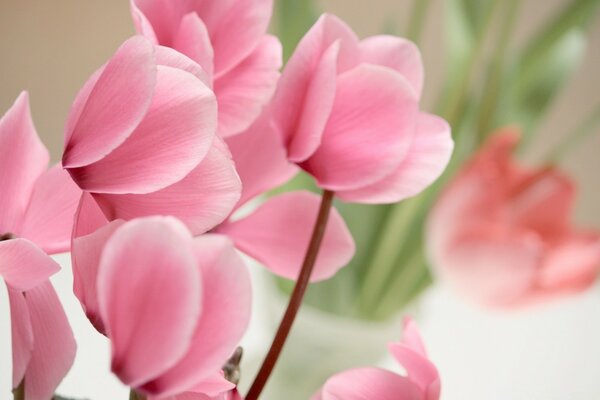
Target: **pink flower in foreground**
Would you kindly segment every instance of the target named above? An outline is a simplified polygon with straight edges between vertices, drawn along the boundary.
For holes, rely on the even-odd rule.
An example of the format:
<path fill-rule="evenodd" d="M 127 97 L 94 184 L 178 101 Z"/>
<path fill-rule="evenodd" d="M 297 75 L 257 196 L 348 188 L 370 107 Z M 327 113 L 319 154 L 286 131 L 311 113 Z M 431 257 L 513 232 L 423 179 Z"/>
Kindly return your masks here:
<path fill-rule="evenodd" d="M 77 267 L 85 271 L 89 280 L 75 282 L 75 291 L 93 322 L 110 339 L 112 347 L 112 370 L 125 384 L 151 396 L 162 398 L 188 392 L 197 392 L 212 396 L 232 389 L 234 385 L 224 379 L 221 368 L 236 347 L 248 324 L 251 304 L 251 290 L 248 272 L 229 239 L 222 235 L 209 234 L 194 238 L 182 223 L 171 217 L 148 217 L 127 222 L 115 221 L 75 240 L 73 251 Z"/>
<path fill-rule="evenodd" d="M 215 96 L 206 84 L 204 71 L 192 60 L 170 48 L 154 46 L 145 38 L 138 36 L 126 41 L 109 61 L 88 80 L 78 95 L 72 107 L 67 124 L 63 165 L 81 189 L 90 193 L 109 219 L 130 219 L 147 215 L 166 214 L 177 216 L 195 233 L 202 233 L 219 223 L 227 216 L 239 198 L 240 183 L 228 150 L 222 141 L 216 137 L 217 111 Z"/>
<path fill-rule="evenodd" d="M 403 340 L 399 343 L 389 344 L 389 350 L 396 360 L 403 366 L 407 373 L 406 377 L 383 369 L 375 368 L 358 368 L 339 373 L 328 379 L 324 385 L 312 400 L 401 400 L 438 400 L 440 396 L 440 381 L 437 369 L 427 357 L 425 349 L 415 323 L 408 318 L 405 322 Z"/>
<path fill-rule="evenodd" d="M 219 116 L 218 129 L 220 136 L 226 137 L 240 133 L 251 125 L 270 98 L 277 82 L 281 65 L 281 46 L 277 38 L 266 34 L 273 7 L 273 0 L 220 0 L 216 1 L 198 0 L 131 0 L 132 14 L 138 33 L 142 34 L 157 44 L 170 47 L 186 55 L 198 63 L 206 72 L 209 84 L 216 94 L 219 106 Z"/>
<path fill-rule="evenodd" d="M 288 158 L 314 177 L 320 187 L 337 192 L 337 196 L 348 201 L 368 203 L 392 203 L 417 194 L 430 184 L 441 174 L 449 160 L 453 146 L 448 124 L 439 117 L 418 111 L 423 82 L 423 68 L 419 51 L 414 44 L 404 39 L 390 36 L 376 36 L 360 41 L 347 25 L 335 17 L 325 13 L 303 38 L 286 66 L 278 85 L 272 104 L 274 122 L 286 146 Z"/>
<path fill-rule="evenodd" d="M 55 253 L 68 250 L 73 218 L 80 192 L 65 172 L 58 165 L 47 170 L 49 154 L 39 139 L 31 118 L 27 93 L 23 92 L 13 106 L 0 120 L 0 216 L 0 276 L 7 285 L 12 324 L 13 379 L 12 384 L 15 388 L 25 379 L 25 399 L 30 400 L 48 400 L 71 366 L 75 356 L 76 346 L 71 329 L 58 298 L 48 278 L 61 268 L 44 252 Z"/>
<path fill-rule="evenodd" d="M 570 216 L 575 197 L 575 189 L 571 180 L 555 168 L 528 168 L 517 163 L 512 154 L 519 140 L 518 132 L 506 130 L 493 136 L 447 187 L 430 214 L 427 229 L 427 244 L 433 266 L 441 278 L 456 288 L 458 292 L 488 306 L 509 307 L 533 303 L 553 297 L 586 289 L 594 282 L 600 267 L 600 234 L 572 227 Z"/>

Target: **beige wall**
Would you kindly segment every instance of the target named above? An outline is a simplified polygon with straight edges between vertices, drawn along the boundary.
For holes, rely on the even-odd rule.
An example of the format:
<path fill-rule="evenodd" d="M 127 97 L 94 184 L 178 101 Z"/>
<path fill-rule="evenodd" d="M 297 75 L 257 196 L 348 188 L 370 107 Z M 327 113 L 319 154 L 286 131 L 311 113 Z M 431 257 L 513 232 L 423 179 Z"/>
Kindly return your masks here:
<path fill-rule="evenodd" d="M 49 146 L 54 160 L 60 157 L 64 121 L 75 93 L 89 75 L 106 60 L 123 40 L 133 33 L 129 15 L 127 0 L 0 0 L 0 113 L 7 109 L 20 91 L 26 89 L 30 91 L 34 120 L 43 141 Z M 541 128 L 543 132 L 529 157 L 534 159 L 560 137 L 566 135 L 591 108 L 600 101 L 600 80 L 596 74 L 600 69 L 600 18 L 595 19 L 586 60 L 555 104 Z M 394 23 L 401 27 L 405 25 L 410 9 L 411 0 L 321 0 L 321 8 L 339 15 L 350 23 L 361 36 L 379 33 L 386 24 Z M 582 194 L 578 201 L 577 220 L 600 227 L 600 195 L 599 184 L 600 158 L 597 151 L 600 147 L 600 129 L 598 134 L 566 159 L 563 165 L 579 179 Z M 442 24 L 443 0 L 433 0 L 434 6 L 427 27 L 423 49 L 427 74 L 425 101 L 425 108 L 430 107 L 443 80 Z M 539 23 L 557 9 L 564 0 L 524 0 L 516 33 L 517 43 L 530 35 Z"/>

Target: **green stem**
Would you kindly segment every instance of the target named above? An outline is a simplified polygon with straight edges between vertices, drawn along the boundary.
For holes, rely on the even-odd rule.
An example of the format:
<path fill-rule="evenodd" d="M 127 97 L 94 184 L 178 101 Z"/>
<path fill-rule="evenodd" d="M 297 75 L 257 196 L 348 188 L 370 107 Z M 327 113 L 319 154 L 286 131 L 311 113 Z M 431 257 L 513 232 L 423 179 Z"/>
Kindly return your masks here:
<path fill-rule="evenodd" d="M 419 43 L 427 13 L 431 0 L 414 0 L 407 33 L 407 37 L 415 43 Z"/>
<path fill-rule="evenodd" d="M 25 400 L 25 382 L 24 380 L 14 389 L 13 390 L 13 399 L 16 400 Z"/>
<path fill-rule="evenodd" d="M 593 134 L 598 132 L 594 129 L 600 124 L 600 104 L 598 104 L 588 117 L 575 129 L 574 133 L 566 137 L 550 150 L 545 158 L 549 163 L 554 164 L 562 159 L 572 150 L 578 145 Z"/>
<path fill-rule="evenodd" d="M 133 389 L 130 390 L 129 400 L 146 400 L 147 398 L 145 395 L 138 392 Z"/>

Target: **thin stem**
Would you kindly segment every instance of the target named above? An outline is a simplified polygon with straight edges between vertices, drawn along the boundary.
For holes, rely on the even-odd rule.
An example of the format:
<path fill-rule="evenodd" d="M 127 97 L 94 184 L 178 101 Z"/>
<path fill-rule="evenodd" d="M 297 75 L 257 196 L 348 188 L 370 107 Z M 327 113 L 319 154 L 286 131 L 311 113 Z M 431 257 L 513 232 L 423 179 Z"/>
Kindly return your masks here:
<path fill-rule="evenodd" d="M 312 273 L 324 235 L 332 204 L 334 193 L 325 189 L 322 196 L 319 212 L 314 226 L 311 239 L 305 255 L 304 261 L 286 310 L 280 324 L 271 346 L 255 379 L 245 399 L 248 400 L 254 400 L 258 399 L 272 372 L 283 348 L 297 314 L 308 286 L 310 277 Z"/>
<path fill-rule="evenodd" d="M 17 388 L 13 389 L 13 399 L 16 400 L 25 400 L 25 380 L 23 379 Z"/>
<path fill-rule="evenodd" d="M 419 43 L 425 20 L 426 12 L 429 7 L 431 0 L 414 0 L 410 18 L 409 25 L 407 33 L 407 37 L 415 43 Z"/>
<path fill-rule="evenodd" d="M 129 400 L 146 400 L 147 398 L 145 395 L 138 392 L 133 389 L 130 390 Z"/>

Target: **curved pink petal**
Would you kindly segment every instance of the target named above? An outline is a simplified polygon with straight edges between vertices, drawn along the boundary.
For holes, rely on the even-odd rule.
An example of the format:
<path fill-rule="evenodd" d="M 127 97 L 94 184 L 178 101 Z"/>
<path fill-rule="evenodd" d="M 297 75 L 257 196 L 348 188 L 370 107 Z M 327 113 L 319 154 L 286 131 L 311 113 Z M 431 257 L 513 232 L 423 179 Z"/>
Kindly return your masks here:
<path fill-rule="evenodd" d="M 201 393 L 213 397 L 217 397 L 221 396 L 226 399 L 227 392 L 234 390 L 236 386 L 225 378 L 222 370 L 219 371 L 204 379 L 200 383 L 195 385 L 191 391 L 197 393 Z"/>
<path fill-rule="evenodd" d="M 110 220 L 117 219 L 127 220 L 143 216 L 162 215 L 172 215 L 182 220 L 195 235 L 203 233 L 222 222 L 230 213 L 240 197 L 241 187 L 240 179 L 237 174 L 229 152 L 225 145 L 219 140 L 215 140 L 215 144 L 211 148 L 204 160 L 182 180 L 164 189 L 148 194 L 126 194 L 122 195 L 100 194 L 94 194 L 95 199 Z"/>
<path fill-rule="evenodd" d="M 220 370 L 234 350 L 246 329 L 250 318 L 251 296 L 251 288 L 249 274 L 244 264 L 229 239 L 220 235 L 204 235 L 194 239 L 194 249 L 199 265 L 204 287 L 211 288 L 204 291 L 202 300 L 203 310 L 188 352 L 174 367 L 153 381 L 143 387 L 149 393 L 166 395 L 179 393 L 190 390 Z"/>
<path fill-rule="evenodd" d="M 286 153 L 280 137 L 274 129 L 270 119 L 270 115 L 267 110 L 250 128 L 241 134 L 227 138 L 226 142 L 232 154 L 236 169 L 242 182 L 242 193 L 237 208 L 251 199 L 286 182 L 297 173 L 298 168 L 287 160 Z"/>
<path fill-rule="evenodd" d="M 199 64 L 206 72 L 211 81 L 214 74 L 214 52 L 206 26 L 196 12 L 191 12 L 182 18 L 172 43 L 173 48 L 189 57 Z"/>
<path fill-rule="evenodd" d="M 50 254 L 68 251 L 70 247 L 70 240 L 74 221 L 74 217 L 82 192 L 72 180 L 68 173 L 58 164 L 44 173 L 37 181 L 21 227 L 18 232 L 19 236 L 25 237 L 34 242 L 46 252 Z"/>
<path fill-rule="evenodd" d="M 423 400 L 422 394 L 417 386 L 406 378 L 389 371 L 377 368 L 359 368 L 342 372 L 330 378 L 325 384 L 317 395 L 313 397 L 313 400 L 414 400 Z"/>
<path fill-rule="evenodd" d="M 297 279 L 312 232 L 320 204 L 320 196 L 308 192 L 293 192 L 275 196 L 268 200 L 249 216 L 218 227 L 218 231 L 228 235 L 234 240 L 236 247 L 261 262 L 272 272 L 289 279 Z M 331 212 L 323 240 L 311 278 L 312 282 L 323 280 L 331 277 L 351 260 L 355 250 L 354 241 L 342 217 L 334 208 Z"/>
<path fill-rule="evenodd" d="M 112 347 L 112 371 L 128 386 L 136 387 L 154 378 L 174 365 L 187 352 L 201 308 L 201 284 L 191 243 L 191 236 L 183 224 L 171 217 L 151 217 L 130 222 L 117 229 L 108 241 L 102 253 L 98 274 L 97 290 L 101 315 Z"/>
<path fill-rule="evenodd" d="M 320 139 L 332 108 L 336 89 L 336 75 L 358 64 L 358 39 L 349 27 L 335 16 L 324 14 L 301 40 L 287 64 L 279 82 L 273 102 L 275 122 L 288 148 L 288 155 L 292 161 L 300 162 L 309 157 L 319 145 Z"/>
<path fill-rule="evenodd" d="M 33 124 L 30 111 L 28 92 L 22 92 L 13 105 L 0 120 L 0 233 L 14 232 L 19 226 L 28 204 L 35 182 L 47 167 L 49 156 L 48 152 L 40 140 Z"/>
<path fill-rule="evenodd" d="M 276 37 L 268 35 L 262 38 L 254 51 L 238 65 L 226 74 L 222 75 L 215 80 L 214 89 L 219 105 L 219 121 L 218 132 L 221 137 L 227 137 L 240 133 L 249 127 L 258 117 L 262 110 L 273 94 L 279 75 L 279 69 L 282 63 L 281 44 Z"/>
<path fill-rule="evenodd" d="M 212 80 L 207 70 L 204 69 L 200 64 L 183 54 L 171 48 L 162 46 L 155 46 L 155 56 L 157 65 L 161 65 L 178 69 L 188 72 L 195 76 L 208 87 L 212 87 Z"/>
<path fill-rule="evenodd" d="M 12 373 L 12 387 L 15 388 L 21 383 L 25 375 L 27 367 L 31 359 L 33 350 L 34 343 L 33 330 L 31 324 L 31 319 L 25 298 L 23 292 L 7 287 L 11 318 L 12 363 L 13 372 Z"/>
<path fill-rule="evenodd" d="M 11 288 L 22 291 L 29 290 L 38 285 L 60 270 L 60 266 L 38 247 L 33 243 L 26 239 L 19 238 L 8 240 L 0 241 L 0 275 Z"/>
<path fill-rule="evenodd" d="M 424 68 L 420 52 L 417 46 L 410 41 L 403 38 L 387 35 L 377 35 L 365 39 L 360 42 L 359 47 L 362 62 L 384 66 L 391 68 L 399 72 L 407 79 L 414 91 L 419 100 L 422 92 L 424 77 Z"/>
<path fill-rule="evenodd" d="M 76 97 L 68 119 L 65 140 L 65 147 L 62 163 L 65 168 L 73 168 L 88 165 L 101 159 L 120 145 L 127 139 L 142 120 L 150 105 L 156 80 L 156 71 L 152 43 L 140 36 L 136 36 L 126 41 L 118 50 L 102 70 L 93 75 Z"/>
<path fill-rule="evenodd" d="M 157 81 L 154 96 L 147 115 L 127 140 L 119 147 L 97 162 L 81 168 L 70 169 L 71 175 L 82 189 L 93 192 L 122 194 L 127 193 L 147 193 L 162 189 L 182 179 L 205 157 L 212 143 L 216 129 L 216 101 L 213 93 L 198 79 L 185 71 L 165 66 L 158 66 Z"/>
<path fill-rule="evenodd" d="M 406 156 L 398 168 L 389 175 L 374 183 L 358 189 L 339 192 L 335 195 L 344 200 L 365 203 L 394 203 L 419 193 L 431 184 L 441 175 L 448 163 L 452 154 L 453 146 L 449 125 L 443 119 L 430 114 L 420 113 L 418 118 L 416 135 Z"/>
<path fill-rule="evenodd" d="M 74 361 L 77 346 L 70 326 L 59 299 L 51 283 L 48 281 L 25 292 L 25 298 L 29 312 L 34 340 L 34 347 L 25 375 L 25 398 L 33 400 L 45 400 L 52 397 L 56 388 L 70 369 Z"/>
<path fill-rule="evenodd" d="M 373 183 L 391 173 L 400 163 L 407 153 L 415 135 L 418 109 L 417 101 L 412 90 L 405 79 L 398 73 L 387 68 L 365 64 L 359 66 L 339 76 L 334 106 L 321 140 L 321 144 L 308 160 L 300 166 L 315 177 L 321 187 L 331 190 L 343 190 L 354 189 Z"/>

